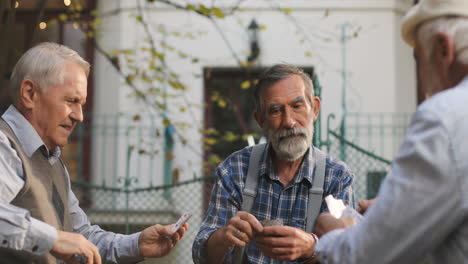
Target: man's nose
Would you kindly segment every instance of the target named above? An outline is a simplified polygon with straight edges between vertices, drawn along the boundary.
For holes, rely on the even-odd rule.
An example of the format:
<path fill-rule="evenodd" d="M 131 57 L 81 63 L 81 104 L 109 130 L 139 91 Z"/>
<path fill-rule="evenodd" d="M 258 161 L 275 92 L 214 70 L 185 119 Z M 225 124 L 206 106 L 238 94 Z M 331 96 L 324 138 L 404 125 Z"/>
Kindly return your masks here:
<path fill-rule="evenodd" d="M 283 121 L 283 126 L 286 128 L 292 128 L 296 125 L 296 121 L 294 115 L 294 113 L 290 110 L 286 109 L 284 110 Z"/>
<path fill-rule="evenodd" d="M 81 122 L 83 121 L 83 116 L 82 107 L 83 106 L 79 105 L 75 107 L 72 112 L 70 116 L 72 119 L 76 121 Z"/>

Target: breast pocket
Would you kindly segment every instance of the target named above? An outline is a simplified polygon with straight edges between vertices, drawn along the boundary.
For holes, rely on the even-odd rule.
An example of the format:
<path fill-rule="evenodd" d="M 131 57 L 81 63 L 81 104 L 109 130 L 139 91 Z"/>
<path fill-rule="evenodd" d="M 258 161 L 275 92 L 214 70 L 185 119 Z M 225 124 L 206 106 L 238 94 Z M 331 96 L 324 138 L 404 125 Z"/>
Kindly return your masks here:
<path fill-rule="evenodd" d="M 304 230 L 305 230 L 306 222 L 307 221 L 303 218 L 297 218 L 293 217 L 290 224 L 288 225 L 290 226 Z"/>

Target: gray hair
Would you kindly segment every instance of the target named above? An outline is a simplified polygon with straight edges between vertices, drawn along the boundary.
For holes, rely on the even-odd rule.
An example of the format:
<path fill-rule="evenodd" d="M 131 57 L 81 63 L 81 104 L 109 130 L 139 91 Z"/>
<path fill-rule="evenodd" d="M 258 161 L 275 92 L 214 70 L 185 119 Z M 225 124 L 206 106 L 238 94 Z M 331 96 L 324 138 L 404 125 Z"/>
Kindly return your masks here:
<path fill-rule="evenodd" d="M 84 71 L 87 77 L 89 74 L 90 64 L 83 59 L 77 52 L 63 45 L 50 42 L 45 42 L 37 45 L 24 53 L 16 64 L 11 75 L 10 88 L 12 98 L 14 103 L 18 103 L 21 84 L 24 80 L 29 79 L 34 82 L 44 91 L 51 86 L 62 84 L 64 80 L 63 71 L 63 66 L 68 62 L 73 62 L 80 66 Z"/>
<path fill-rule="evenodd" d="M 314 90 L 313 83 L 309 75 L 304 72 L 303 70 L 291 65 L 285 64 L 276 64 L 268 69 L 262 73 L 254 90 L 255 108 L 257 112 L 264 114 L 263 107 L 263 100 L 261 96 L 261 92 L 262 90 L 271 86 L 276 83 L 289 77 L 293 75 L 297 75 L 301 77 L 304 83 L 306 90 L 308 94 L 310 103 L 313 103 L 312 99 L 314 95 Z"/>
<path fill-rule="evenodd" d="M 433 53 L 433 41 L 430 39 L 436 34 L 442 32 L 453 38 L 456 50 L 455 51 L 455 59 L 462 64 L 468 64 L 468 18 L 457 16 L 445 16 L 430 20 L 420 25 L 416 31 L 416 36 L 423 49 L 423 55 L 427 58 Z"/>

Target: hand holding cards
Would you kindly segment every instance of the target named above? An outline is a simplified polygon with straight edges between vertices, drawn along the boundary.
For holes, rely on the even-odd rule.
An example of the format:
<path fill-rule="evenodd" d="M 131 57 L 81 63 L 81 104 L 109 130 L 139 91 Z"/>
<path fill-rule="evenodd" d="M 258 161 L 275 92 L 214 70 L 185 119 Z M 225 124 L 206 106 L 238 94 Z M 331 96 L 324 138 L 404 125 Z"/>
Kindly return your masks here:
<path fill-rule="evenodd" d="M 271 226 L 283 226 L 283 223 L 281 219 L 276 219 L 272 220 L 267 219 L 263 220 L 262 219 L 261 223 L 264 227 Z"/>
<path fill-rule="evenodd" d="M 332 195 L 328 195 L 325 199 L 326 202 L 331 215 L 332 215 L 336 218 L 345 218 L 349 217 L 353 219 L 355 223 L 359 222 L 362 218 L 362 215 L 360 214 L 355 210 L 351 207 L 347 206 L 344 205 L 343 201 L 339 199 L 335 199 Z"/>
<path fill-rule="evenodd" d="M 178 219 L 176 223 L 172 229 L 173 233 L 177 232 L 189 219 L 192 215 L 193 214 L 188 212 L 186 213 L 185 213 Z"/>

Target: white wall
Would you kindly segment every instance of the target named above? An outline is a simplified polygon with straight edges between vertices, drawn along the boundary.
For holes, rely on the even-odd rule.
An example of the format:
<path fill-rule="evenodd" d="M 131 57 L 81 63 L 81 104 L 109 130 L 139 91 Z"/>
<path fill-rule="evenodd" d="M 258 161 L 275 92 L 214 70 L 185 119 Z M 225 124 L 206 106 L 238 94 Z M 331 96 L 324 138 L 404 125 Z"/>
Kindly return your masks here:
<path fill-rule="evenodd" d="M 325 128 L 327 115 L 334 112 L 337 117 L 333 127 L 338 126 L 341 109 L 343 58 L 345 59 L 347 106 L 349 112 L 411 112 L 415 110 L 416 100 L 414 64 L 410 48 L 401 41 L 399 31 L 401 17 L 411 1 L 381 0 L 326 0 L 315 1 L 285 0 L 278 3 L 292 9 L 291 18 L 280 12 L 271 10 L 271 1 L 247 1 L 242 5 L 243 11 L 229 17 L 217 21 L 238 56 L 244 61 L 248 53 L 248 39 L 246 29 L 252 18 L 267 29 L 260 31 L 260 44 L 261 52 L 258 65 L 267 66 L 282 62 L 298 65 L 315 67 L 322 87 L 322 121 Z M 195 175 L 201 175 L 202 154 L 201 137 L 197 130 L 203 123 L 203 79 L 194 75 L 202 76 L 203 67 L 238 66 L 229 49 L 214 26 L 209 20 L 191 12 L 187 12 L 168 7 L 159 5 L 146 9 L 145 16 L 157 41 L 162 36 L 156 31 L 162 24 L 168 31 L 187 32 L 200 32 L 194 40 L 180 38 L 169 35 L 164 40 L 188 54 L 193 54 L 200 59 L 200 63 L 193 64 L 175 54 L 167 53 L 167 65 L 181 75 L 182 81 L 189 86 L 185 99 L 181 97 L 169 100 L 170 116 L 173 120 L 188 122 L 194 126 L 182 132 L 193 146 L 191 150 L 177 142 L 175 148 L 175 158 L 173 166 L 181 170 L 181 180 L 191 179 Z M 103 13 L 121 8 L 124 11 L 104 19 L 98 41 L 106 50 L 141 47 L 144 34 L 143 28 L 129 15 L 137 13 L 133 5 L 134 1 L 100 0 L 98 9 Z M 128 98 L 129 89 L 104 58 L 96 54 L 95 71 L 95 113 L 106 113 L 147 114 L 147 107 L 134 102 L 134 98 Z M 102 176 L 108 165 L 116 169 L 119 176 L 124 175 L 124 165 L 120 162 L 104 165 L 99 160 L 103 152 L 111 154 L 118 152 L 125 155 L 125 144 L 120 141 L 117 147 L 110 144 L 101 144 L 103 139 L 97 139 L 93 153 L 95 156 L 93 166 L 95 181 L 99 183 L 105 177 L 115 181 L 115 175 Z M 157 156 L 158 160 L 145 160 L 146 164 L 156 162 L 152 169 L 146 168 L 147 174 L 143 173 L 137 186 L 147 186 L 151 177 L 154 184 L 162 184 L 162 156 Z M 177 107 L 185 104 L 185 100 L 199 107 L 191 107 L 192 114 L 180 113 Z M 348 37 L 344 47 L 340 40 L 343 23 L 347 25 Z M 193 190 L 194 199 L 200 199 L 202 190 Z M 356 30 L 358 37 L 351 37 Z M 304 56 L 309 51 L 312 56 Z"/>

